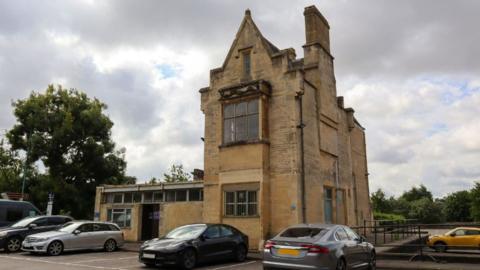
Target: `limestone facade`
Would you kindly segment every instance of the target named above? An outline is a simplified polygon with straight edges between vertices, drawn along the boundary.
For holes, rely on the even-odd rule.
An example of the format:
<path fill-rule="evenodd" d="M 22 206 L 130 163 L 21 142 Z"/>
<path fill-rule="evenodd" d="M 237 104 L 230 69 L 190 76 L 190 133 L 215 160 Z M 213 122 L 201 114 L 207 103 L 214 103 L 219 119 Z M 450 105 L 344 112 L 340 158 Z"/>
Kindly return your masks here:
<path fill-rule="evenodd" d="M 330 49 L 329 24 L 315 6 L 304 8 L 306 40 L 304 47 L 304 57 L 299 59 L 292 48 L 280 50 L 264 38 L 247 10 L 222 67 L 211 70 L 209 86 L 201 89 L 201 109 L 205 117 L 204 152 L 204 195 L 203 222 L 226 223 L 234 226 L 249 234 L 251 249 L 259 248 L 262 242 L 291 224 L 329 222 L 356 225 L 372 218 L 369 197 L 367 161 L 364 129 L 355 118 L 353 109 L 344 107 L 343 97 L 337 97 L 332 55 Z"/>

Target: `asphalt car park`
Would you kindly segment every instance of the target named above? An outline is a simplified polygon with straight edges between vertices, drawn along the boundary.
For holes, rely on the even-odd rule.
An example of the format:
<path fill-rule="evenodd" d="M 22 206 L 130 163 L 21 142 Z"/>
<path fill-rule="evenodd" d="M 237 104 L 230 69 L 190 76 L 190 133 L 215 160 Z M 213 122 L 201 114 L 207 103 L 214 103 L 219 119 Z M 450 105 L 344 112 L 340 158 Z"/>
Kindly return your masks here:
<path fill-rule="evenodd" d="M 158 269 L 156 268 L 148 268 L 138 261 L 138 253 L 134 252 L 120 250 L 115 252 L 76 252 L 66 253 L 59 256 L 33 255 L 26 252 L 14 253 L 10 253 L 0 252 L 0 269 L 31 270 L 31 269 L 46 270 L 58 270 L 62 269 L 77 270 L 99 269 L 112 270 Z M 248 270 L 258 270 L 262 269 L 261 261 L 248 260 L 242 263 L 222 262 L 214 264 L 200 265 L 194 269 L 203 270 L 245 269 Z"/>

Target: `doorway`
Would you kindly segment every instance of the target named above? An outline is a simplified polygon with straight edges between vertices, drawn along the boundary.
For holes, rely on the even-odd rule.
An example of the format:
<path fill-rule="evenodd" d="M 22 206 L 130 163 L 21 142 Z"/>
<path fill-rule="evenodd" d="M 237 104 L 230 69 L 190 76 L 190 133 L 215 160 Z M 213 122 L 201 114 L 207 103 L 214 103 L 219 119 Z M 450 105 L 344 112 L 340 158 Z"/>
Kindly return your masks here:
<path fill-rule="evenodd" d="M 158 236 L 159 230 L 159 221 L 160 217 L 159 206 L 158 204 L 143 204 L 142 206 L 143 210 L 142 211 L 142 215 L 141 240 L 148 240 L 159 237 Z"/>

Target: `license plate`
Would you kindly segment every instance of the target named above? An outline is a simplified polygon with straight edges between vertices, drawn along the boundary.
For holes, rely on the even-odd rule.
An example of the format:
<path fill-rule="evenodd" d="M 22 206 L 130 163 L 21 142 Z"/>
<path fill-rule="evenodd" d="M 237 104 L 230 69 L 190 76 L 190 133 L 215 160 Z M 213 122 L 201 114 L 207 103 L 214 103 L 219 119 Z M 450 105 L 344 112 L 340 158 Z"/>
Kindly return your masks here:
<path fill-rule="evenodd" d="M 295 249 L 279 249 L 278 252 L 279 255 L 283 255 L 298 256 L 300 255 L 300 251 Z"/>
<path fill-rule="evenodd" d="M 143 258 L 154 259 L 155 258 L 155 254 L 151 254 L 145 253 L 143 254 Z"/>

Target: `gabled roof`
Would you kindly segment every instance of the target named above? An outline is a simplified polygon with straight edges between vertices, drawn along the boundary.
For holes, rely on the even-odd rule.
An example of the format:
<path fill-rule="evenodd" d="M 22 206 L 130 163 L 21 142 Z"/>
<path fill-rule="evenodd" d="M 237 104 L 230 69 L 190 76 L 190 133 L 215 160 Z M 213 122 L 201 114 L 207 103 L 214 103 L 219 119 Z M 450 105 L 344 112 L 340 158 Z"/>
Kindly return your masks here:
<path fill-rule="evenodd" d="M 248 22 L 252 26 L 254 30 L 260 38 L 269 55 L 272 56 L 276 53 L 280 52 L 280 50 L 263 36 L 251 17 L 251 13 L 249 9 L 246 9 L 244 17 L 237 32 L 234 40 L 228 52 L 223 64 L 221 68 L 225 68 L 227 62 L 230 58 L 233 53 L 233 51 L 237 44 L 242 32 L 243 32 Z"/>

